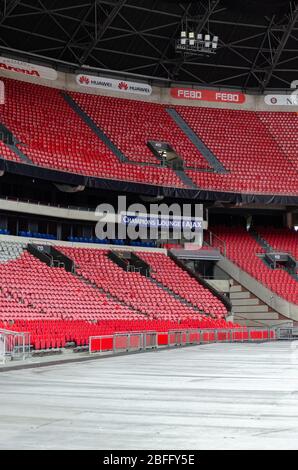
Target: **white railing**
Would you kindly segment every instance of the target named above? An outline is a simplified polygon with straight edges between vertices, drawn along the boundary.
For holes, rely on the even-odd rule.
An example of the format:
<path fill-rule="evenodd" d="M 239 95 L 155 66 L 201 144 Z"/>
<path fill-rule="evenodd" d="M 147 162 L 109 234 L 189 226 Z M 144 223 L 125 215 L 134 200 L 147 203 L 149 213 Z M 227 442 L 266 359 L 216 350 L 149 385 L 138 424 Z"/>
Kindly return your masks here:
<path fill-rule="evenodd" d="M 0 329 L 0 363 L 4 363 L 8 360 L 24 360 L 29 357 L 30 353 L 30 333 L 24 332 L 18 332 L 2 329 Z"/>

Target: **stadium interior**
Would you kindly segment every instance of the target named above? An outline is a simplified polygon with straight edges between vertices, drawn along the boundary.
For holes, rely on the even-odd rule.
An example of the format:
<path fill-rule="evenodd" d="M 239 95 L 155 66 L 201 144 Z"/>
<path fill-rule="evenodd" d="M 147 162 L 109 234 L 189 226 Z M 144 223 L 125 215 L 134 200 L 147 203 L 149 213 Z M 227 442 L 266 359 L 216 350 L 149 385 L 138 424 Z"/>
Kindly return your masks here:
<path fill-rule="evenodd" d="M 13 343 L 21 334 L 29 357 L 66 356 L 123 351 L 212 342 L 253 342 L 278 340 L 282 330 L 298 336 L 298 157 L 297 58 L 298 4 L 283 0 L 268 2 L 222 0 L 182 1 L 113 0 L 89 2 L 77 1 L 65 6 L 54 0 L 43 2 L 6 1 L 0 18 L 0 78 L 3 94 L 0 110 L 0 336 L 7 337 L 5 356 L 19 360 L 19 343 Z M 202 228 L 200 238 L 190 243 L 170 232 L 166 238 L 160 230 L 158 239 L 126 236 L 99 237 L 96 230 L 98 205 L 109 204 L 118 215 L 117 205 L 120 196 L 126 198 L 127 205 L 140 204 L 150 213 L 151 204 L 202 206 Z M 192 27 L 195 35 L 214 35 L 212 53 L 176 52 L 174 45 L 182 28 Z M 117 342 L 118 336 L 145 334 L 147 344 Z M 113 220 L 118 228 L 121 224 L 116 215 Z"/>

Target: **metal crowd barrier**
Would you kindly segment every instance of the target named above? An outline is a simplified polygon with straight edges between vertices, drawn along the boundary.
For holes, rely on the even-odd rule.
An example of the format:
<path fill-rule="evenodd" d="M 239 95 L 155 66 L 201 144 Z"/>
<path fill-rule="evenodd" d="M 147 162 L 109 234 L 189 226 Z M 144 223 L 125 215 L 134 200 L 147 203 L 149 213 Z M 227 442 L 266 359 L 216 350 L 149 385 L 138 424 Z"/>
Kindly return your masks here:
<path fill-rule="evenodd" d="M 277 339 L 282 340 L 292 340 L 293 338 L 293 327 L 280 327 L 276 329 L 276 335 Z"/>
<path fill-rule="evenodd" d="M 275 328 L 239 328 L 235 329 L 210 329 L 188 330 L 176 330 L 165 332 L 148 331 L 138 332 L 116 333 L 114 335 L 96 336 L 89 337 L 89 353 L 110 353 L 114 354 L 120 352 L 143 351 L 149 349 L 154 349 L 192 345 L 225 342 L 229 343 L 238 342 L 273 341 L 279 339 Z"/>
<path fill-rule="evenodd" d="M 4 363 L 7 359 L 10 360 L 25 360 L 30 354 L 30 333 L 24 332 L 16 332 L 8 330 L 0 329 L 0 363 Z"/>

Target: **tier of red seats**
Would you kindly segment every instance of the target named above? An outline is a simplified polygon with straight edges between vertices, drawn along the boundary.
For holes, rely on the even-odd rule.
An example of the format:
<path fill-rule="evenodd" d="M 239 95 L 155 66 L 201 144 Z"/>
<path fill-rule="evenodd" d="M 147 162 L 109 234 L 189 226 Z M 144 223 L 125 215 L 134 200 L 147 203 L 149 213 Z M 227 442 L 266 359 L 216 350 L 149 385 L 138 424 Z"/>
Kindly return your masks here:
<path fill-rule="evenodd" d="M 2 141 L 0 139 L 0 156 L 1 156 L 6 160 L 10 160 L 20 162 L 20 159 L 18 155 L 9 147 Z"/>
<path fill-rule="evenodd" d="M 208 297 L 198 284 L 196 294 L 201 297 L 201 303 L 196 298 L 196 305 L 200 305 L 210 316 L 204 315 L 185 305 L 138 273 L 127 273 L 107 258 L 107 250 L 101 250 L 64 247 L 60 249 L 76 261 L 77 272 L 93 283 L 93 286 L 87 284 L 77 276 L 60 268 L 50 267 L 36 258 L 25 249 L 25 245 L 1 242 L 0 283 L 0 320 L 4 326 L 14 330 L 20 325 L 21 330 L 27 329 L 32 335 L 32 340 L 36 349 L 47 347 L 62 347 L 69 341 L 73 341 L 78 345 L 87 344 L 89 335 L 110 334 L 116 331 L 141 330 L 167 331 L 171 329 L 184 328 L 224 328 L 230 326 L 223 318 L 225 312 L 220 310 L 216 300 L 211 293 Z M 163 255 L 165 263 L 167 263 L 167 256 Z M 193 280 L 185 273 L 190 282 Z M 24 322 L 29 327 L 24 329 Z M 171 261 L 169 267 L 174 268 Z"/>
<path fill-rule="evenodd" d="M 158 266 L 154 263 L 164 264 L 166 268 L 158 273 L 166 284 L 171 282 L 169 273 L 186 284 L 190 283 L 190 289 L 179 289 L 179 295 L 183 295 L 196 305 L 204 308 L 210 315 L 206 316 L 183 304 L 140 274 L 126 272 L 108 259 L 106 250 L 100 250 L 64 247 L 62 250 L 76 261 L 78 272 L 95 285 L 88 285 L 75 275 L 60 268 L 49 267 L 27 252 L 24 245 L 2 243 L 3 256 L 0 265 L 0 328 L 30 333 L 33 348 L 38 349 L 61 348 L 72 342 L 79 347 L 88 345 L 90 336 L 112 335 L 118 332 L 149 331 L 167 332 L 171 330 L 222 329 L 238 328 L 239 325 L 224 321 L 224 312 L 219 310 L 218 299 L 214 303 L 211 294 L 207 297 L 205 289 L 164 255 L 159 259 L 157 255 L 150 258 L 151 265 Z M 191 290 L 195 290 L 195 296 L 191 297 Z M 175 285 L 171 283 L 171 288 L 176 289 Z M 260 339 L 256 332 L 255 339 Z M 142 253 L 145 259 L 147 254 Z"/>
<path fill-rule="evenodd" d="M 115 155 L 68 105 L 61 94 L 60 90 L 18 81 L 4 79 L 5 83 L 6 97 L 5 105 L 1 106 L 0 121 L 20 140 L 19 148 L 34 164 L 80 174 L 114 179 L 148 183 L 158 185 L 183 187 L 184 185 L 171 169 L 165 168 L 139 166 L 120 163 Z M 11 154 L 7 157 L 11 160 Z"/>
<path fill-rule="evenodd" d="M 121 305 L 106 295 L 81 282 L 78 278 L 61 268 L 52 268 L 43 263 L 26 251 L 20 257 L 5 263 L 0 264 L 0 285 L 2 292 L 2 297 L 6 297 L 6 302 L 10 303 L 9 298 L 19 301 L 25 309 L 14 310 L 14 305 L 10 304 L 10 308 L 3 309 L 0 317 L 4 320 L 25 319 L 43 319 L 94 320 L 133 319 L 143 319 L 143 315 L 133 311 L 128 307 Z"/>
<path fill-rule="evenodd" d="M 271 247 L 275 250 L 291 254 L 298 262 L 298 232 L 285 228 L 270 228 L 258 227 L 257 231 L 265 241 L 267 241 Z"/>
<path fill-rule="evenodd" d="M 150 319 L 157 319 L 171 321 L 178 321 L 203 319 L 205 315 L 202 315 L 191 307 L 181 302 L 149 280 L 144 276 L 137 272 L 127 272 L 125 271 L 108 258 L 108 251 L 92 249 L 62 247 L 59 249 L 75 261 L 77 273 L 111 294 L 121 301 L 125 303 L 145 315 Z M 208 312 L 209 305 L 206 301 L 206 307 Z"/>
<path fill-rule="evenodd" d="M 298 152 L 297 133 L 298 117 L 296 112 L 274 112 L 270 113 L 266 112 L 258 112 L 257 114 L 259 118 L 262 122 L 269 130 L 271 134 L 276 141 L 278 145 L 287 157 L 293 164 L 298 172 Z"/>
<path fill-rule="evenodd" d="M 190 166 L 196 168 L 206 169 L 210 168 L 206 160 L 183 132 L 166 112 L 164 106 L 158 104 L 132 100 L 122 99 L 104 96 L 97 96 L 80 93 L 72 93 L 73 98 L 80 106 L 93 120 L 129 159 L 137 162 L 152 163 L 158 163 L 159 161 L 148 148 L 147 144 L 149 140 L 165 142 L 169 143 L 179 156 L 184 160 L 185 166 Z"/>
<path fill-rule="evenodd" d="M 226 253 L 229 258 L 241 268 L 269 289 L 290 302 L 298 304 L 298 285 L 297 281 L 282 269 L 271 269 L 263 262 L 257 254 L 266 252 L 249 233 L 243 227 L 212 227 L 211 231 L 226 243 Z"/>
<path fill-rule="evenodd" d="M 166 112 L 166 105 L 76 93 L 72 96 L 134 164 L 121 163 L 113 153 L 71 108 L 64 99 L 60 91 L 55 89 L 5 78 L 6 102 L 1 108 L 0 122 L 6 125 L 20 141 L 19 148 L 34 164 L 75 173 L 119 180 L 182 188 L 186 186 L 171 169 L 161 166 L 146 145 L 148 140 L 166 140 L 184 160 L 185 164 L 197 168 L 208 168 L 206 161 Z M 259 113 L 248 111 L 195 107 L 177 106 L 176 109 L 227 169 L 228 173 L 222 174 L 205 171 L 187 170 L 187 173 L 200 188 L 224 191 L 279 194 L 298 194 L 296 136 L 298 121 L 296 113 Z M 0 146 L 0 155 L 6 159 L 21 161 L 3 142 Z"/>
<path fill-rule="evenodd" d="M 160 253 L 138 252 L 137 255 L 150 265 L 152 269 L 151 273 L 152 277 L 166 286 L 171 289 L 174 293 L 179 295 L 198 308 L 211 315 L 219 318 L 227 315 L 227 310 L 220 300 L 216 297 L 206 288 L 202 285 L 194 278 L 184 270 L 177 266 L 173 260 L 164 254 Z"/>
<path fill-rule="evenodd" d="M 184 107 L 180 106 L 177 110 L 190 126 L 217 157 L 230 173 L 226 174 L 204 174 L 191 170 L 187 172 L 200 188 L 214 188 L 224 191 L 270 193 L 297 194 L 298 190 L 297 168 L 280 147 L 279 143 L 273 138 L 271 133 L 259 118 L 257 113 L 249 111 L 221 109 Z M 293 125 L 292 131 L 296 136 L 298 127 L 298 119 L 294 112 L 296 119 L 292 119 Z M 283 123 L 277 121 L 275 125 L 279 126 Z M 275 113 L 265 113 L 269 115 Z"/>
<path fill-rule="evenodd" d="M 236 324 L 222 320 L 206 319 L 198 321 L 177 322 L 144 320 L 134 321 L 101 321 L 97 323 L 92 323 L 84 321 L 44 320 L 35 321 L 29 320 L 17 320 L 13 322 L 3 321 L 0 320 L 0 328 L 7 329 L 12 331 L 29 332 L 31 335 L 31 344 L 35 350 L 65 347 L 67 343 L 74 343 L 78 346 L 84 346 L 88 345 L 90 336 L 97 336 L 112 335 L 116 333 L 149 331 L 160 332 L 167 332 L 172 330 L 219 329 L 235 329 L 241 326 Z"/>

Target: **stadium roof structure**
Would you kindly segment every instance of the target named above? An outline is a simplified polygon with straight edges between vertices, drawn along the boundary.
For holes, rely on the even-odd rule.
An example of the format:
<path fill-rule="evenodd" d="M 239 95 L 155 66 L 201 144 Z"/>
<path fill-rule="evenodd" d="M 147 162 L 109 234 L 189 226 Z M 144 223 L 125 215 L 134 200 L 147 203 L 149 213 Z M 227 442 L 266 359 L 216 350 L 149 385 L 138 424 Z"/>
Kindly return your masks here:
<path fill-rule="evenodd" d="M 193 1 L 147 0 L 35 0 L 1 0 L 0 5 L 0 51 L 2 55 L 18 58 L 25 57 L 31 61 L 55 64 L 58 69 L 87 70 L 103 74 L 121 73 L 125 78 L 132 77 L 170 85 L 174 83 L 191 83 L 199 86 L 230 87 L 261 93 L 267 90 L 289 89 L 293 80 L 298 80 L 298 2 L 281 0 L 200 0 Z M 182 25 L 187 17 L 195 26 L 195 32 L 209 33 L 220 37 L 216 54 L 208 56 L 176 53 L 175 42 L 180 34 Z"/>

